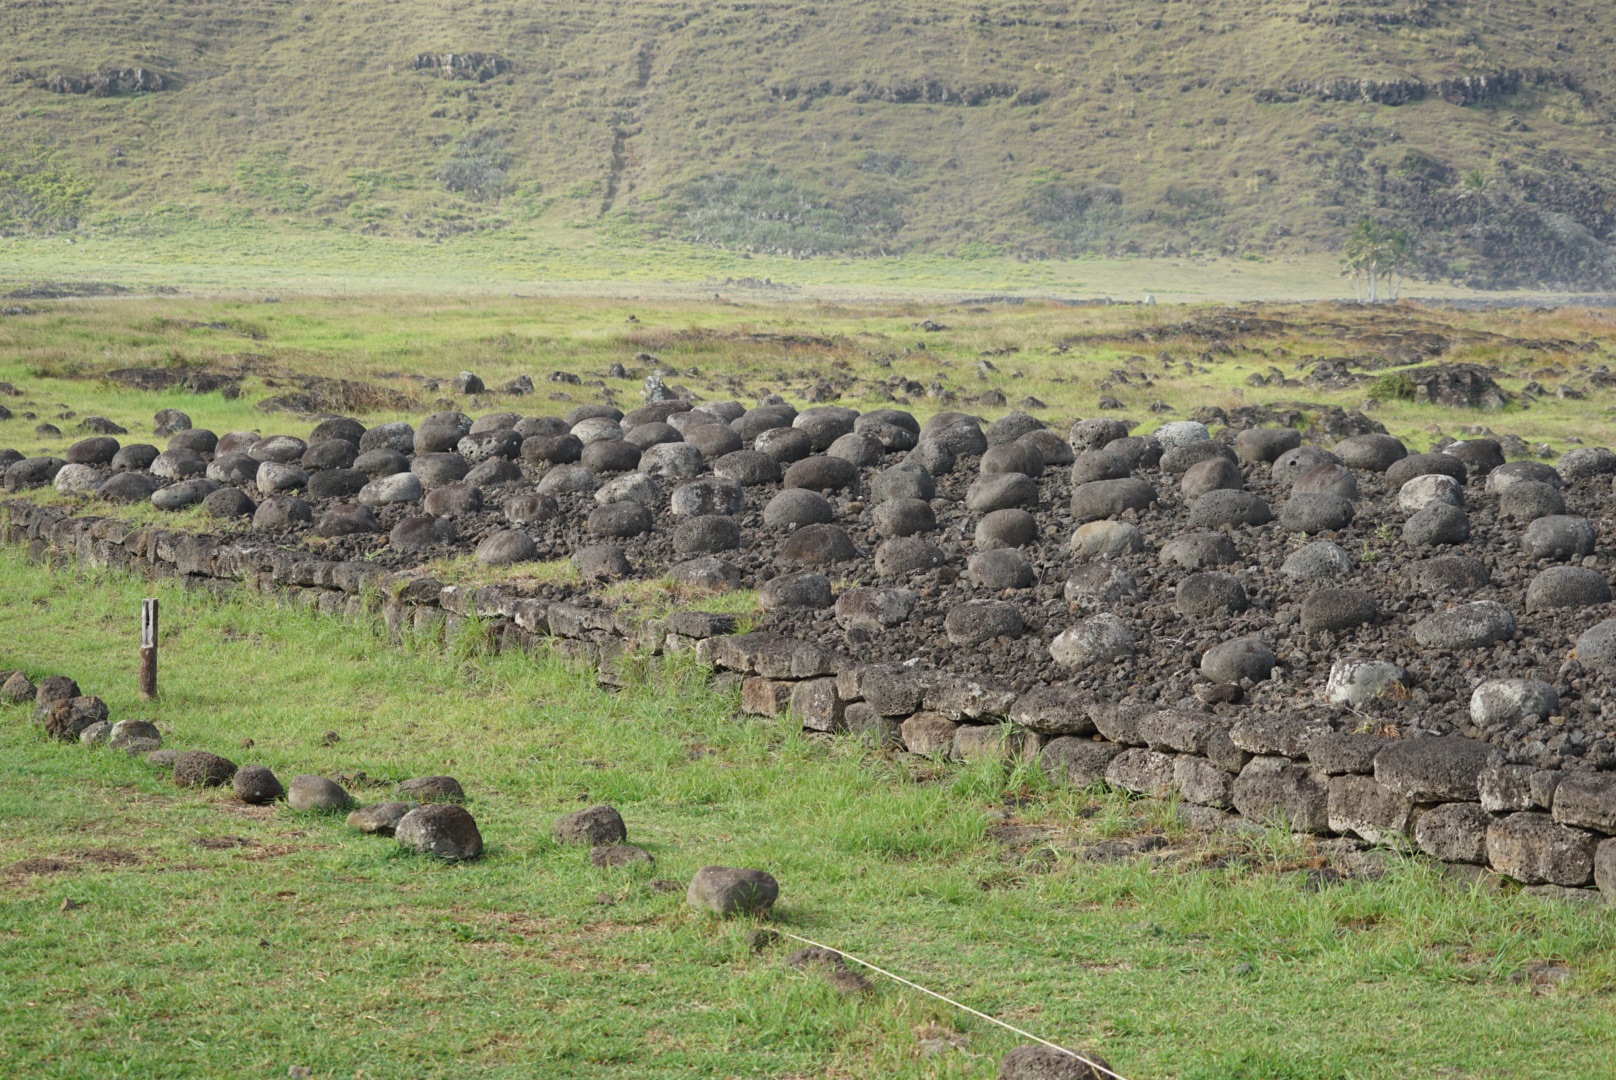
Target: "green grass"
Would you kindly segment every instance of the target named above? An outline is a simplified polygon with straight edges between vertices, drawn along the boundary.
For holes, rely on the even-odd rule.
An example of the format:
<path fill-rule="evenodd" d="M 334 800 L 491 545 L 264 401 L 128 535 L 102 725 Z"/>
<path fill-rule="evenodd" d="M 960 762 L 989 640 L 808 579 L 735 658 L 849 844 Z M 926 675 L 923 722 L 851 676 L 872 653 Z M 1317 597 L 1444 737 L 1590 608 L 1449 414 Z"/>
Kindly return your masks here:
<path fill-rule="evenodd" d="M 1616 443 L 1616 402 L 1585 373 L 1588 366 L 1610 362 L 1613 323 L 1608 311 L 1574 309 L 1461 313 L 1415 307 L 1370 309 L 1333 305 L 1269 305 L 1239 309 L 1278 328 L 1230 338 L 1233 353 L 1201 356 L 1210 339 L 1193 324 L 1229 314 L 1213 304 L 1084 308 L 1031 301 L 1021 305 L 874 299 L 843 303 L 567 296 L 543 298 L 375 293 L 346 296 L 291 295 L 272 305 L 245 296 L 32 301 L 29 314 L 0 317 L 0 377 L 22 393 L 2 400 L 15 416 L 0 423 L 0 444 L 27 453 L 58 453 L 78 437 L 73 428 L 85 415 L 107 415 L 130 430 L 124 442 L 151 440 L 152 413 L 167 406 L 185 410 L 202 428 L 307 434 L 309 419 L 259 410 L 255 403 L 295 388 L 299 376 L 334 377 L 373 384 L 419 402 L 413 409 L 365 411 L 364 423 L 419 418 L 437 409 L 558 413 L 608 393 L 625 409 L 637 405 L 648 352 L 681 372 L 668 381 L 710 401 L 778 392 L 803 407 L 815 384 L 830 384 L 840 403 L 868 410 L 898 402 L 921 416 L 949 407 L 996 417 L 1031 396 L 1045 404 L 1020 406 L 1057 425 L 1096 414 L 1101 394 L 1117 395 L 1126 407 L 1118 414 L 1142 432 L 1203 407 L 1309 402 L 1364 410 L 1421 451 L 1440 433 L 1460 437 L 1473 425 L 1566 449 L 1572 441 Z M 1488 413 L 1421 405 L 1384 390 L 1399 379 L 1394 371 L 1347 390 L 1247 385 L 1253 373 L 1305 378 L 1315 358 L 1381 351 L 1388 334 L 1436 332 L 1454 343 L 1441 360 L 1492 365 L 1511 394 L 1535 380 L 1550 392 L 1534 403 Z M 119 368 L 174 366 L 244 374 L 242 397 L 125 390 L 98 377 Z M 527 398 L 490 393 L 474 400 L 423 388 L 424 377 L 445 380 L 472 369 L 493 389 L 522 373 L 533 378 L 537 392 Z M 1111 382 L 1118 370 L 1150 376 L 1152 384 Z M 555 371 L 578 375 L 582 386 L 545 381 Z M 62 436 L 35 435 L 40 420 L 57 424 Z M 631 371 L 626 379 L 602 378 L 615 362 Z M 1579 400 L 1552 396 L 1561 385 L 1585 392 Z M 980 394 L 1002 393 L 1006 405 L 982 405 Z M 1148 407 L 1159 399 L 1171 410 L 1155 416 Z M 919 328 L 928 320 L 948 327 L 933 333 Z"/>
<path fill-rule="evenodd" d="M 295 1064 L 322 1076 L 988 1076 L 1013 1037 L 888 983 L 867 997 L 840 998 L 817 976 L 783 966 L 784 946 L 755 956 L 742 941 L 750 922 L 723 923 L 693 913 L 652 879 L 683 881 L 702 864 L 763 865 L 783 883 L 775 925 L 847 949 L 1049 1038 L 1094 1046 L 1132 1078 L 1604 1077 L 1616 1067 L 1608 998 L 1616 983 L 1616 927 L 1610 912 L 1452 887 L 1425 865 L 1391 859 L 1386 876 L 1311 893 L 1299 881 L 1310 847 L 1281 834 L 1208 848 L 1167 820 L 1163 806 L 1049 788 L 1036 774 L 989 765 L 909 767 L 845 740 L 826 745 L 774 723 L 742 720 L 686 666 L 662 667 L 650 684 L 610 696 L 551 659 L 388 644 L 375 628 L 103 574 L 50 573 L 0 551 L 0 601 L 10 620 L 0 661 L 39 674 L 69 672 L 121 717 L 152 717 L 171 746 L 208 748 L 281 774 L 367 775 L 353 790 L 375 800 L 406 776 L 449 771 L 464 783 L 489 849 L 477 864 L 448 866 L 401 854 L 393 841 L 351 833 L 335 818 L 244 808 L 220 792 L 179 791 L 138 760 L 43 739 L 16 706 L 0 716 L 0 1071 L 9 1076 L 282 1076 Z M 548 838 L 554 816 L 600 800 L 616 804 L 656 867 L 607 873 Z M 134 698 L 135 610 L 142 594 L 164 600 L 162 700 L 149 706 Z M 1165 827 L 1173 845 L 1162 863 L 1092 864 L 1072 854 L 1086 840 Z M 988 832 L 1008 806 L 1013 822 L 1043 827 L 1055 858 L 1020 853 Z M 14 864 L 52 857 L 71 869 L 23 875 Z M 1235 870 L 1201 867 L 1213 850 L 1248 860 Z M 1550 960 L 1571 970 L 1566 983 L 1530 973 Z M 945 1038 L 960 1049 L 925 1057 L 921 1039 Z"/>

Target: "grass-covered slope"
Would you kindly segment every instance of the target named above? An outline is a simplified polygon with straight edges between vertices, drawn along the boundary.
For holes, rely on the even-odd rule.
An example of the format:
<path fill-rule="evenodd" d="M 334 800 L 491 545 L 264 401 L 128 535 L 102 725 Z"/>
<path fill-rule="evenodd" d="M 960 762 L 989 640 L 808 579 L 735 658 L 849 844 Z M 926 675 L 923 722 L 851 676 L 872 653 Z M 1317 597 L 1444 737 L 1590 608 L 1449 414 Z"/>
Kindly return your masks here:
<path fill-rule="evenodd" d="M 0 5 L 1 228 L 59 228 L 72 218 L 126 229 L 171 217 L 276 216 L 323 228 L 441 236 L 504 224 L 524 228 L 631 223 L 729 247 L 788 252 L 957 250 L 1026 253 L 1332 250 L 1365 212 L 1413 230 L 1425 269 L 1491 284 L 1606 284 L 1612 277 L 1606 246 L 1616 202 L 1598 178 L 1609 164 L 1606 43 L 1616 32 L 1616 9 L 1592 2 L 1465 4 L 1443 0 L 1280 0 L 1262 5 L 1104 0 L 1064 3 L 604 3 L 525 5 L 368 0 L 339 5 L 249 0 L 150 5 L 104 0 L 52 6 L 9 0 Z"/>

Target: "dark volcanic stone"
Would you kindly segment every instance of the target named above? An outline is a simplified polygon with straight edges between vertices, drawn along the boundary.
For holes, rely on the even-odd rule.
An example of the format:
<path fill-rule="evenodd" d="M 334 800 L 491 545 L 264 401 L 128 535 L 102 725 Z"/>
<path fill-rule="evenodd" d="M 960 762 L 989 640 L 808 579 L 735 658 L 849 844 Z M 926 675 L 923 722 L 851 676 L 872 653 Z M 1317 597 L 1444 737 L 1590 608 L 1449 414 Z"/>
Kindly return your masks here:
<path fill-rule="evenodd" d="M 68 464 L 106 465 L 111 463 L 121 447 L 118 440 L 107 436 L 98 436 L 79 441 L 69 446 L 62 456 Z"/>
<path fill-rule="evenodd" d="M 1241 490 L 1245 484 L 1238 466 L 1221 457 L 1214 457 L 1196 464 L 1185 471 L 1180 483 L 1181 491 L 1185 499 L 1193 501 L 1210 492 L 1218 490 Z"/>
<path fill-rule="evenodd" d="M 1240 581 L 1231 574 L 1217 571 L 1189 575 L 1177 585 L 1175 606 L 1185 617 L 1198 618 L 1219 614 L 1237 614 L 1245 610 L 1248 605 L 1247 595 Z"/>
<path fill-rule="evenodd" d="M 1019 638 L 1023 630 L 1023 618 L 1015 605 L 1003 601 L 985 600 L 972 600 L 957 605 L 950 610 L 944 620 L 945 631 L 951 644 L 967 646 L 979 645 L 996 638 Z"/>
<path fill-rule="evenodd" d="M 182 787 L 218 787 L 231 782 L 236 770 L 235 764 L 227 759 L 205 751 L 187 751 L 178 754 L 174 760 L 172 776 L 175 784 Z"/>
<path fill-rule="evenodd" d="M 1407 572 L 1410 582 L 1417 588 L 1426 592 L 1443 592 L 1466 593 L 1485 586 L 1490 583 L 1490 573 L 1484 563 L 1469 556 L 1437 556 L 1409 564 Z"/>
<path fill-rule="evenodd" d="M 238 799 L 248 804 L 265 805 L 278 801 L 285 797 L 285 790 L 275 774 L 267 767 L 256 765 L 245 765 L 236 770 L 231 782 L 233 792 Z"/>
<path fill-rule="evenodd" d="M 888 500 L 877 505 L 872 513 L 872 521 L 878 533 L 885 537 L 903 537 L 934 530 L 937 526 L 936 517 L 929 503 L 914 499 Z"/>
<path fill-rule="evenodd" d="M 300 525 L 311 523 L 313 519 L 312 510 L 308 502 L 300 498 L 286 495 L 273 495 L 261 502 L 254 514 L 253 523 L 255 528 L 269 530 L 290 528 Z"/>
<path fill-rule="evenodd" d="M 1215 528 L 1223 526 L 1260 526 L 1273 520 L 1273 515 L 1267 503 L 1254 493 L 1243 491 L 1213 490 L 1195 499 L 1190 511 L 1189 524 L 1196 528 Z"/>
<path fill-rule="evenodd" d="M 780 482 L 782 474 L 778 462 L 768 455 L 755 450 L 739 449 L 712 460 L 712 471 L 719 477 L 730 479 L 743 486 L 752 486 Z M 798 484 L 791 487 L 812 487 L 807 484 Z"/>
<path fill-rule="evenodd" d="M 1157 502 L 1157 493 L 1151 485 L 1139 479 L 1128 478 L 1087 483 L 1074 487 L 1071 498 L 1071 507 L 1074 520 L 1078 523 L 1116 517 L 1129 510 L 1142 513 Z"/>
<path fill-rule="evenodd" d="M 398 421 L 375 426 L 366 431 L 359 439 L 358 446 L 361 456 L 370 451 L 381 449 L 388 449 L 401 454 L 409 454 L 414 452 L 414 428 L 406 422 Z"/>
<path fill-rule="evenodd" d="M 1290 489 L 1291 496 L 1304 495 L 1330 495 L 1353 501 L 1358 500 L 1359 492 L 1355 474 L 1340 464 L 1322 463 L 1307 470 L 1297 477 Z"/>
<path fill-rule="evenodd" d="M 779 427 L 762 432 L 751 441 L 753 449 L 767 455 L 783 465 L 803 460 L 811 455 L 813 448 L 811 436 L 807 433 L 791 427 Z"/>
<path fill-rule="evenodd" d="M 1411 454 L 1395 462 L 1385 470 L 1385 475 L 1387 486 L 1396 488 L 1419 476 L 1436 474 L 1450 476 L 1462 485 L 1467 481 L 1468 473 L 1464 463 L 1448 454 L 1440 453 Z"/>
<path fill-rule="evenodd" d="M 1256 638 L 1240 637 L 1219 644 L 1208 650 L 1202 657 L 1200 671 L 1215 683 L 1238 683 L 1244 680 L 1259 682 L 1269 678 L 1276 664 L 1275 655 L 1268 646 Z"/>
<path fill-rule="evenodd" d="M 1332 451 L 1347 467 L 1383 473 L 1395 462 L 1406 456 L 1407 450 L 1400 441 L 1390 435 L 1380 434 L 1367 434 L 1347 438 L 1333 446 Z"/>
<path fill-rule="evenodd" d="M 1322 589 L 1309 595 L 1302 604 L 1300 615 L 1302 629 L 1308 633 L 1337 632 L 1377 621 L 1379 617 L 1379 607 L 1373 595 L 1361 589 L 1345 588 Z"/>
<path fill-rule="evenodd" d="M 725 424 L 711 423 L 685 429 L 684 441 L 696 448 L 708 462 L 714 462 L 726 455 L 743 449 L 744 443 L 741 437 Z"/>
<path fill-rule="evenodd" d="M 1247 463 L 1274 462 L 1282 455 L 1300 446 L 1301 434 L 1292 428 L 1252 428 L 1240 431 L 1235 440 L 1235 450 L 1241 461 Z"/>
<path fill-rule="evenodd" d="M 682 555 L 707 554 L 739 548 L 741 536 L 739 527 L 733 518 L 727 515 L 708 514 L 693 516 L 682 521 L 673 533 L 672 542 L 674 551 Z"/>
<path fill-rule="evenodd" d="M 642 457 L 642 448 L 625 440 L 605 439 L 592 442 L 582 448 L 578 463 L 596 474 L 628 472 L 639 467 Z"/>
<path fill-rule="evenodd" d="M 1469 518 L 1461 508 L 1439 503 L 1427 507 L 1410 516 L 1403 525 L 1403 540 L 1412 547 L 1422 547 L 1461 544 L 1470 538 Z"/>
<path fill-rule="evenodd" d="M 1485 743 L 1456 736 L 1392 740 L 1375 756 L 1374 774 L 1377 781 L 1394 791 L 1417 802 L 1476 801 L 1479 797 L 1477 783 L 1479 774 L 1486 767 L 1490 751 Z"/>
<path fill-rule="evenodd" d="M 483 852 L 483 841 L 474 819 L 463 807 L 454 804 L 441 803 L 422 806 L 410 811 L 399 820 L 394 830 L 394 836 L 400 843 L 413 848 L 416 852 L 450 860 L 466 860 L 478 858 Z"/>
<path fill-rule="evenodd" d="M 776 527 L 802 527 L 830 523 L 834 518 L 834 512 L 829 502 L 820 493 L 804 489 L 786 489 L 774 496 L 764 509 L 763 518 L 765 524 Z"/>
<path fill-rule="evenodd" d="M 310 472 L 331 469 L 345 469 L 353 466 L 358 456 L 357 447 L 346 440 L 334 440 L 311 444 L 299 460 L 300 466 Z"/>
<path fill-rule="evenodd" d="M 518 482 L 524 479 L 520 467 L 511 460 L 501 457 L 491 457 L 472 467 L 467 473 L 462 482 L 468 485 L 485 488 L 501 484 Z"/>
<path fill-rule="evenodd" d="M 1119 455 L 1108 450 L 1086 450 L 1074 458 L 1069 474 L 1072 485 L 1078 485 L 1099 481 L 1125 479 L 1131 475 L 1131 465 Z"/>
<path fill-rule="evenodd" d="M 1515 631 L 1515 620 L 1507 608 L 1493 601 L 1478 601 L 1459 605 L 1427 617 L 1413 626 L 1415 640 L 1424 648 L 1451 650 L 1466 650 L 1479 648 L 1510 637 Z"/>
<path fill-rule="evenodd" d="M 392 549 L 407 552 L 422 551 L 437 546 L 452 543 L 458 539 L 458 530 L 450 519 L 436 518 L 429 516 L 416 516 L 405 518 L 398 522 L 389 533 L 389 545 Z"/>
<path fill-rule="evenodd" d="M 514 496 L 506 500 L 502 506 L 502 512 L 507 521 L 519 525 L 530 525 L 550 520 L 556 515 L 558 508 L 556 500 L 549 495 L 533 493 Z"/>
<path fill-rule="evenodd" d="M 970 555 L 967 564 L 967 571 L 973 582 L 984 588 L 996 590 L 1029 588 L 1033 585 L 1036 577 L 1032 564 L 1019 548 L 1002 547 Z"/>
<path fill-rule="evenodd" d="M 480 564 L 491 566 L 504 566 L 523 562 L 536 561 L 539 557 L 537 546 L 531 537 L 519 530 L 507 529 L 491 533 L 476 546 L 475 557 Z"/>
<path fill-rule="evenodd" d="M 583 451 L 582 441 L 570 433 L 556 435 L 535 435 L 524 438 L 520 454 L 524 460 L 534 464 L 569 464 L 578 461 Z"/>
<path fill-rule="evenodd" d="M 633 569 L 622 548 L 609 544 L 595 544 L 579 548 L 572 557 L 581 577 L 587 581 L 607 581 L 620 579 L 632 575 Z"/>
<path fill-rule="evenodd" d="M 1335 454 L 1321 448 L 1309 446 L 1301 446 L 1280 455 L 1274 462 L 1270 469 L 1270 477 L 1281 489 L 1288 489 L 1304 474 L 1316 466 L 1327 463 L 1340 465 L 1341 461 Z"/>
<path fill-rule="evenodd" d="M 1009 508 L 991 512 L 983 516 L 977 525 L 974 534 L 974 542 L 979 552 L 1004 547 L 1022 547 L 1035 541 L 1038 536 L 1037 518 L 1031 513 L 1021 508 Z"/>
<path fill-rule="evenodd" d="M 625 824 L 619 812 L 609 805 L 602 804 L 564 815 L 555 821 L 552 832 L 557 841 L 564 844 L 577 844 L 593 846 L 623 842 L 627 837 Z"/>
<path fill-rule="evenodd" d="M 1355 516 L 1352 502 L 1338 496 L 1323 494 L 1305 494 L 1291 496 L 1281 508 L 1279 520 L 1282 528 L 1288 532 L 1299 532 L 1311 535 L 1326 531 L 1336 531 L 1346 528 Z"/>
<path fill-rule="evenodd" d="M 1032 478 L 1020 473 L 1001 473 L 981 476 L 971 483 L 967 491 L 965 502 L 966 508 L 979 514 L 1010 507 L 1027 506 L 1036 506 L 1038 499 L 1037 484 Z"/>
<path fill-rule="evenodd" d="M 980 459 L 979 472 L 985 475 L 999 473 L 1018 473 L 1035 478 L 1042 476 L 1044 469 L 1043 455 L 1033 448 L 1017 443 L 1008 443 L 989 447 Z"/>
<path fill-rule="evenodd" d="M 1230 538 L 1222 532 L 1200 531 L 1176 536 L 1163 545 L 1158 556 L 1160 563 L 1165 566 L 1175 566 L 1182 569 L 1196 571 L 1235 563 L 1239 557 L 1237 549 Z"/>
<path fill-rule="evenodd" d="M 324 499 L 349 498 L 356 496 L 370 480 L 369 476 L 361 470 L 349 468 L 334 468 L 314 473 L 310 476 L 308 484 L 308 493 L 311 498 Z M 339 441 L 322 445 L 349 445 Z"/>
<path fill-rule="evenodd" d="M 874 567 L 877 574 L 883 576 L 904 575 L 941 566 L 946 562 L 946 556 L 941 548 L 919 536 L 912 536 L 884 540 L 876 549 L 874 555 Z"/>
<path fill-rule="evenodd" d="M 759 603 L 765 610 L 800 609 L 820 609 L 830 607 L 832 603 L 832 591 L 830 582 L 825 576 L 814 571 L 804 571 L 771 578 L 759 590 Z"/>
<path fill-rule="evenodd" d="M 875 477 L 870 486 L 870 498 L 876 502 L 894 499 L 916 499 L 929 502 L 935 495 L 935 485 L 932 475 L 921 465 L 907 461 L 886 469 Z"/>
<path fill-rule="evenodd" d="M 1521 549 L 1528 559 L 1565 560 L 1584 557 L 1593 553 L 1596 541 L 1596 533 L 1591 523 L 1585 518 L 1567 515 L 1553 515 L 1533 520 L 1522 533 Z"/>
<path fill-rule="evenodd" d="M 381 532 L 382 528 L 370 507 L 356 503 L 335 505 L 324 512 L 315 527 L 316 534 L 323 537 L 332 537 Z"/>
<path fill-rule="evenodd" d="M 636 536 L 649 532 L 652 527 L 652 517 L 650 512 L 638 502 L 622 501 L 601 505 L 589 514 L 586 527 L 591 534 L 598 536 L 623 538 Z"/>
<path fill-rule="evenodd" d="M 1531 581 L 1526 592 L 1526 607 L 1528 611 L 1590 606 L 1611 602 L 1612 597 L 1611 589 L 1604 576 L 1591 568 L 1561 566 L 1544 570 Z"/>
<path fill-rule="evenodd" d="M 858 475 L 857 467 L 842 458 L 815 455 L 798 461 L 786 468 L 782 482 L 785 488 L 803 488 L 820 491 L 839 491 L 855 483 Z"/>
<path fill-rule="evenodd" d="M 816 565 L 851 560 L 857 556 L 857 550 L 845 532 L 837 526 L 828 524 L 812 524 L 800 528 L 781 545 L 778 551 L 779 557 L 788 561 Z"/>
<path fill-rule="evenodd" d="M 233 519 L 252 516 L 258 508 L 251 498 L 239 489 L 231 487 L 221 487 L 204 498 L 202 503 L 204 511 L 212 517 L 224 519 Z"/>
<path fill-rule="evenodd" d="M 111 467 L 114 472 L 129 471 L 139 471 L 148 469 L 160 453 L 155 446 L 148 444 L 130 444 L 121 447 L 112 459 Z"/>
<path fill-rule="evenodd" d="M 457 453 L 439 452 L 417 453 L 411 464 L 411 472 L 418 477 L 425 488 L 430 489 L 458 481 L 464 478 L 470 467 L 466 459 Z"/>
<path fill-rule="evenodd" d="M 388 447 L 383 447 L 361 453 L 354 461 L 354 466 L 372 479 L 409 472 L 409 460 L 401 453 Z"/>

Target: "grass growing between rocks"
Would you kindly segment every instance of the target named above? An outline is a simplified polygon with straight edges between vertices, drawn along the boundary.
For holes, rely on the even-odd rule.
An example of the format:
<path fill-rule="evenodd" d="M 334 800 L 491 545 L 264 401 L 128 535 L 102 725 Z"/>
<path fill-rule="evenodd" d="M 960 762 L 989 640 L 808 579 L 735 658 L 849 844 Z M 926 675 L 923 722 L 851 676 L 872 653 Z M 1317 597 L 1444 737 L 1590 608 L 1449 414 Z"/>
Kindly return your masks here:
<path fill-rule="evenodd" d="M 0 665 L 73 676 L 121 717 L 151 717 L 174 748 L 204 748 L 278 771 L 342 776 L 368 802 L 407 776 L 448 771 L 464 783 L 489 851 L 474 865 L 441 865 L 403 854 L 391 840 L 350 833 L 339 818 L 244 807 L 220 792 L 179 791 L 139 760 L 42 739 L 21 705 L 0 712 L 0 1067 L 5 1076 L 282 1076 L 295 1064 L 322 1076 L 989 1076 L 1013 1037 L 878 979 L 870 996 L 840 997 L 820 975 L 783 965 L 790 942 L 755 955 L 743 941 L 751 922 L 720 923 L 686 909 L 681 886 L 701 864 L 764 866 L 782 881 L 775 926 L 834 944 L 1055 1040 L 1093 1045 L 1133 1078 L 1602 1077 L 1616 1071 L 1611 1002 L 1616 983 L 1616 915 L 1452 886 L 1425 865 L 1390 859 L 1385 876 L 1310 891 L 1313 846 L 1280 833 L 1208 843 L 1177 827 L 1163 806 L 1053 788 L 1028 769 L 912 762 L 808 739 L 779 723 L 739 720 L 691 667 L 663 667 L 648 685 L 611 696 L 552 660 L 425 645 L 391 646 L 372 628 L 247 599 L 226 602 L 116 575 L 52 573 L 0 551 L 0 599 L 9 621 Z M 656 866 L 606 872 L 549 838 L 554 816 L 602 800 L 616 804 Z M 164 600 L 162 701 L 143 707 L 134 695 L 137 600 L 145 594 Z M 1090 862 L 1076 853 L 1105 836 L 1164 834 L 1157 861 Z"/>

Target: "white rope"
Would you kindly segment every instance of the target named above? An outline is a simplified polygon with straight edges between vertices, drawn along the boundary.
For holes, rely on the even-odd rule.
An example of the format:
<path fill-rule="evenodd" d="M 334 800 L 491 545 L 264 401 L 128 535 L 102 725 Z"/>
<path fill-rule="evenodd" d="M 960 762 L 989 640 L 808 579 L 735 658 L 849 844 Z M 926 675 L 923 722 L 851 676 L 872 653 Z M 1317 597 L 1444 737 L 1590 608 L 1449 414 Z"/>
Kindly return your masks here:
<path fill-rule="evenodd" d="M 1074 1058 L 1088 1067 L 1115 1080 L 1127 1080 L 1122 1075 L 1099 1063 L 1067 1048 L 1044 1039 L 917 984 L 865 960 L 804 937 L 779 929 L 781 935 L 836 954 L 847 960 L 851 960 L 897 982 L 1014 1033 Z"/>

